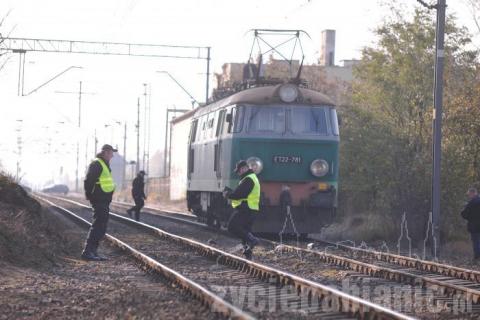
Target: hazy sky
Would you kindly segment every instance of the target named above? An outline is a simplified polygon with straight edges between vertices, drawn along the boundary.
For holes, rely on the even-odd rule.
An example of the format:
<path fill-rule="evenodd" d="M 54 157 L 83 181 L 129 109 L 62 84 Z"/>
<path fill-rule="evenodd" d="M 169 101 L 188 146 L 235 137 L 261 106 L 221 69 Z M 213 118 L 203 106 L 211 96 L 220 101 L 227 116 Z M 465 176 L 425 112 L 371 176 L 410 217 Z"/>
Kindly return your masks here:
<path fill-rule="evenodd" d="M 154 72 L 165 69 L 173 75 L 201 102 L 205 97 L 205 61 L 62 54 L 29 52 L 26 56 L 25 71 L 25 92 L 29 91 L 70 66 L 79 66 L 83 69 L 73 69 L 29 97 L 17 97 L 18 55 L 10 54 L 4 69 L 0 71 L 0 161 L 8 171 L 14 172 L 16 160 L 17 129 L 21 125 L 24 144 L 22 166 L 25 179 L 38 184 L 57 176 L 61 163 L 72 178 L 75 165 L 75 147 L 77 139 L 81 142 L 81 172 L 85 165 L 85 147 L 88 142 L 88 160 L 94 156 L 93 137 L 96 128 L 100 146 L 105 142 L 123 147 L 123 129 L 115 122 L 127 122 L 128 130 L 127 160 L 135 159 L 134 125 L 138 96 L 144 105 L 143 83 L 150 84 L 152 113 L 151 150 L 163 149 L 164 138 L 165 108 L 191 108 L 190 99 L 167 76 Z M 247 31 L 253 28 L 302 29 L 310 33 L 311 39 L 304 39 L 304 49 L 309 61 L 317 60 L 320 43 L 320 32 L 324 29 L 336 29 L 336 63 L 344 59 L 359 58 L 361 48 L 374 42 L 372 31 L 384 17 L 387 8 L 377 0 L 350 1 L 298 0 L 233 1 L 229 0 L 178 0 L 174 1 L 132 0 L 73 1 L 69 0 L 1 0 L 0 5 L 0 17 L 11 11 L 0 31 L 5 36 L 12 30 L 11 37 L 102 41 L 205 46 L 212 46 L 212 72 L 220 72 L 222 63 L 246 61 L 253 37 Z M 447 1 L 449 13 L 457 12 L 461 22 L 468 26 L 473 25 L 463 0 Z M 91 94 L 82 95 L 82 129 L 77 129 L 78 95 L 61 93 L 78 91 L 79 81 L 83 82 L 83 90 Z M 404 0 L 405 5 L 415 5 L 415 0 Z M 0 60 L 0 67 L 4 60 L 4 55 Z"/>

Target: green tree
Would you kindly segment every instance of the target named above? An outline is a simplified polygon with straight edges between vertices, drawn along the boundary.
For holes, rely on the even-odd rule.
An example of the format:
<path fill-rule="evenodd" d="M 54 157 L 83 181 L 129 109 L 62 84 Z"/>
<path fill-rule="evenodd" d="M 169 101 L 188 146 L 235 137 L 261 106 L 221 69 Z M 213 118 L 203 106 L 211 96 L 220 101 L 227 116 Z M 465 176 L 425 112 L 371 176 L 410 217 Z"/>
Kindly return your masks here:
<path fill-rule="evenodd" d="M 435 20 L 432 13 L 420 8 L 415 10 L 411 18 L 401 9 L 393 7 L 391 17 L 375 30 L 378 41 L 375 47 L 368 47 L 363 50 L 361 62 L 356 69 L 352 95 L 352 107 L 341 110 L 344 121 L 342 134 L 343 138 L 341 149 L 341 191 L 349 201 L 343 209 L 351 214 L 355 211 L 372 212 L 390 217 L 394 221 L 398 221 L 403 213 L 407 213 L 411 235 L 420 240 L 424 233 L 430 207 L 431 191 L 431 151 L 433 95 L 433 72 L 435 49 Z M 448 17 L 446 29 L 445 90 L 445 110 L 449 110 L 455 98 L 469 91 L 464 87 L 471 85 L 474 78 L 477 52 L 469 50 L 470 38 L 466 30 L 457 26 L 454 17 Z M 445 150 L 453 149 L 449 143 L 445 143 Z M 454 201 L 447 196 L 442 201 Z M 452 160 L 450 154 L 444 163 Z M 449 202 L 448 208 L 455 207 Z M 444 183 L 443 190 L 448 190 Z"/>

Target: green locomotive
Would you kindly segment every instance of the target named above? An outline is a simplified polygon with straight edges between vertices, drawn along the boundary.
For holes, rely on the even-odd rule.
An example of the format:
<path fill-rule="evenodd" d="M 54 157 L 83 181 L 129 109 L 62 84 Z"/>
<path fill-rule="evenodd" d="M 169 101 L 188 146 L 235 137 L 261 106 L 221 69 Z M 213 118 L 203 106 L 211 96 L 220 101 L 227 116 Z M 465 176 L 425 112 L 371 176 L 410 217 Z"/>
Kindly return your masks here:
<path fill-rule="evenodd" d="M 189 135 L 185 139 L 188 146 L 187 153 L 186 170 L 175 171 L 181 174 L 186 174 L 186 193 L 188 209 L 208 224 L 218 226 L 226 224 L 231 213 L 231 206 L 222 198 L 222 191 L 227 187 L 234 189 L 238 182 L 238 178 L 233 171 L 236 162 L 241 159 L 245 159 L 258 176 L 261 184 L 261 207 L 253 228 L 254 233 L 296 233 L 300 234 L 319 233 L 322 227 L 330 222 L 337 208 L 338 158 L 339 130 L 336 110 L 333 101 L 323 94 L 288 83 L 250 88 L 239 92 L 218 101 L 196 109 L 171 122 L 176 127 L 185 130 L 187 122 L 190 129 Z"/>

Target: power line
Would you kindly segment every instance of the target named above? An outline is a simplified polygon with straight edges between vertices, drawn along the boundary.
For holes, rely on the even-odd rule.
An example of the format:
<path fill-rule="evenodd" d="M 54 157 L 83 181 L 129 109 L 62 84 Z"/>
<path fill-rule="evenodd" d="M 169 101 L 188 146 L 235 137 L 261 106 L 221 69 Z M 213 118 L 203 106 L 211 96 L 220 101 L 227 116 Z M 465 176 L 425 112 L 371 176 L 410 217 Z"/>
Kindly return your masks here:
<path fill-rule="evenodd" d="M 12 51 L 17 50 L 44 52 L 67 53 L 74 53 L 114 55 L 168 58 L 195 59 L 200 59 L 209 60 L 209 47 L 178 45 L 148 44 L 133 43 L 111 42 L 82 41 L 72 40 L 37 39 L 33 38 L 16 38 L 4 37 L 0 43 L 0 48 L 4 50 L 8 50 Z"/>
<path fill-rule="evenodd" d="M 70 40 L 39 39 L 29 38 L 12 38 L 8 37 L 0 37 L 0 50 L 5 50 L 20 54 L 19 81 L 19 96 L 23 91 L 23 77 L 24 69 L 22 66 L 25 60 L 25 53 L 30 52 L 72 53 L 81 54 L 108 55 L 128 56 L 162 58 L 185 59 L 206 60 L 206 102 L 208 102 L 209 92 L 211 53 L 211 47 L 179 45 L 147 44 L 133 43 L 111 42 L 82 41 Z"/>

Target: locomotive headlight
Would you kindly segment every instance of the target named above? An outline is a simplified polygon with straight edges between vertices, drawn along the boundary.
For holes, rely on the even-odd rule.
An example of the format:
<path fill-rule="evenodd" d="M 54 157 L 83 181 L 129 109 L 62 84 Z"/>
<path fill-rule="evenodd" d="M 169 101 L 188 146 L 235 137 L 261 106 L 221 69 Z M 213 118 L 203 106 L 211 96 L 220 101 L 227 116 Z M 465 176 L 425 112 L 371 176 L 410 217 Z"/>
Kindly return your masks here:
<path fill-rule="evenodd" d="M 285 84 L 280 87 L 279 91 L 279 95 L 281 100 L 286 103 L 290 103 L 295 101 L 297 99 L 298 95 L 298 87 L 292 84 Z"/>
<path fill-rule="evenodd" d="M 328 162 L 322 159 L 316 159 L 311 163 L 310 168 L 312 174 L 317 177 L 321 177 L 325 176 L 328 172 L 329 171 L 329 167 Z"/>
<path fill-rule="evenodd" d="M 259 174 L 263 169 L 263 162 L 257 157 L 251 157 L 246 160 L 249 167 L 253 170 L 255 174 Z"/>

